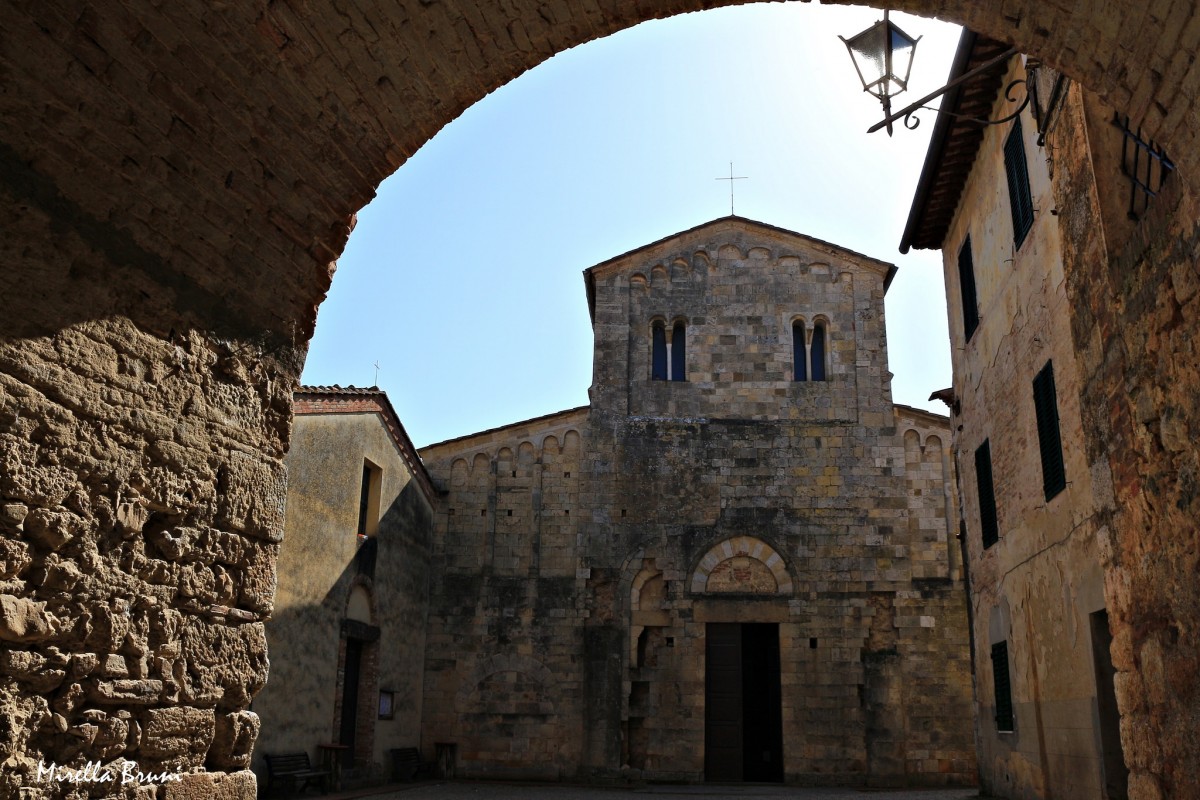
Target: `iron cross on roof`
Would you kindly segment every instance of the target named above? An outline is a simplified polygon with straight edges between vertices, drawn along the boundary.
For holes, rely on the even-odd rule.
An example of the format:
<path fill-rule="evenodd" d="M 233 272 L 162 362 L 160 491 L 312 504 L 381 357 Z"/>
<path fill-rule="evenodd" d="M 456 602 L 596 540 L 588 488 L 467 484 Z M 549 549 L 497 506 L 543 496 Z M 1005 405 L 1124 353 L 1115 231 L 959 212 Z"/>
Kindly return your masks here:
<path fill-rule="evenodd" d="M 730 162 L 730 173 L 728 177 L 720 177 L 715 180 L 726 180 L 730 181 L 730 215 L 734 216 L 734 187 L 733 180 L 748 179 L 748 176 L 734 176 L 732 162 Z"/>

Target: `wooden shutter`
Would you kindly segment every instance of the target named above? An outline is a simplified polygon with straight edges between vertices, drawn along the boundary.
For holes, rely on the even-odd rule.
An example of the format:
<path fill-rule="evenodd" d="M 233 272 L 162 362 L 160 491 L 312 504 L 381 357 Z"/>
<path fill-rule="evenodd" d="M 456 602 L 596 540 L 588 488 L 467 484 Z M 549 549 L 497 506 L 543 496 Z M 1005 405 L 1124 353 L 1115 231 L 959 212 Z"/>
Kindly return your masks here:
<path fill-rule="evenodd" d="M 1066 485 L 1064 463 L 1061 441 L 1054 376 L 1052 362 L 1048 361 L 1032 382 L 1043 476 L 1044 493 L 1047 502 L 1064 489 Z"/>
<path fill-rule="evenodd" d="M 964 327 L 964 340 L 969 342 L 979 323 L 979 316 L 970 237 L 968 236 L 959 252 L 958 261 L 958 268 Z"/>
<path fill-rule="evenodd" d="M 1009 192 L 1014 234 L 1014 245 L 1019 248 L 1031 227 L 1033 220 L 1033 209 L 1021 123 L 1018 116 L 1004 146 L 1005 163 Z"/>
<path fill-rule="evenodd" d="M 998 542 L 998 523 L 994 489 L 992 462 L 990 454 L 990 440 L 985 440 L 975 452 L 975 465 L 980 513 L 981 539 L 985 549 Z"/>
<path fill-rule="evenodd" d="M 1007 650 L 1007 642 L 1003 641 L 992 645 L 991 652 L 994 685 L 995 715 L 997 730 L 1002 731 L 1014 731 L 1014 720 Z"/>

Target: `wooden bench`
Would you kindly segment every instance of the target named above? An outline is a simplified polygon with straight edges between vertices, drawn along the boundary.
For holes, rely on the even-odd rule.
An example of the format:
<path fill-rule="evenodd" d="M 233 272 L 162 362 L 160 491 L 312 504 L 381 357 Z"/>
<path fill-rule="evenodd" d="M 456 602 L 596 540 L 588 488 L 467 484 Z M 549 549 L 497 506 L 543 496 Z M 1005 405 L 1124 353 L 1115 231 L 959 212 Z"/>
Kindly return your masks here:
<path fill-rule="evenodd" d="M 432 774 L 433 763 L 421 760 L 419 750 L 414 747 L 391 749 L 392 761 L 392 772 L 393 780 L 402 781 L 412 781 L 420 774 Z"/>
<path fill-rule="evenodd" d="M 328 791 L 331 774 L 329 770 L 312 768 L 308 754 L 304 752 L 296 753 L 266 754 L 265 758 L 268 769 L 268 791 L 280 790 L 285 783 L 295 787 L 295 791 L 301 792 L 316 781 L 324 794 Z"/>

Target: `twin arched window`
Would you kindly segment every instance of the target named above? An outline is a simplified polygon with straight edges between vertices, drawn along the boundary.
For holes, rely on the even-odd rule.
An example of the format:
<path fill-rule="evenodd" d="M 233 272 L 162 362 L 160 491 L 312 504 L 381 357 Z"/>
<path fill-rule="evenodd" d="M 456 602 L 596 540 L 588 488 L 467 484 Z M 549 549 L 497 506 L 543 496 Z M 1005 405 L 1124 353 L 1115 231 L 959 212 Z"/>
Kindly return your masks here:
<path fill-rule="evenodd" d="M 792 327 L 793 345 L 794 381 L 826 381 L 827 328 L 825 321 L 819 320 L 814 323 L 810 339 L 804 320 L 795 320 Z"/>
<path fill-rule="evenodd" d="M 670 345 L 668 347 L 665 322 L 658 320 L 652 324 L 652 380 L 686 381 L 686 327 L 683 321 L 677 321 L 672 325 Z"/>
<path fill-rule="evenodd" d="M 794 376 L 794 381 L 826 381 L 828 336 L 827 323 L 823 320 L 816 320 L 809 336 L 804 320 L 795 320 L 792 325 Z M 686 381 L 686 324 L 682 321 L 677 321 L 672 324 L 669 344 L 666 323 L 656 319 L 652 324 L 652 380 Z"/>

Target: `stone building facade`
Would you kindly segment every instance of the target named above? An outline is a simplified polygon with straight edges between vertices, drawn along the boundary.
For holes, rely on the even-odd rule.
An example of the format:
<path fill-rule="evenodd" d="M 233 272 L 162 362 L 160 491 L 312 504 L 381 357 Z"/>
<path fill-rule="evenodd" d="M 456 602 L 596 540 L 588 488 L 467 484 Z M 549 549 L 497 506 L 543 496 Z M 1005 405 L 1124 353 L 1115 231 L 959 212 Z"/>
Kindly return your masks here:
<path fill-rule="evenodd" d="M 291 400 L 317 313 L 355 218 L 381 181 L 471 103 L 554 54 L 648 19 L 714 7 L 714 0 L 662 0 L 614 5 L 535 0 L 461 5 L 469 25 L 442 5 L 376 4 L 345 13 L 333 6 L 301 15 L 286 4 L 180 2 L 89 7 L 69 0 L 48 0 L 5 9 L 0 162 L 4 314 L 0 316 L 0 639 L 9 654 L 0 683 L 0 791 L 57 797 L 58 788 L 28 783 L 38 761 L 132 758 L 152 768 L 177 764 L 195 770 L 171 796 L 253 797 L 255 782 L 247 764 L 257 726 L 247 707 L 266 679 L 262 621 L 271 610 L 277 548 L 282 532 Z M 1098 243 L 1087 221 L 1089 161 L 1061 160 L 1055 197 L 1078 224 L 1060 227 L 1088 462 L 1106 457 L 1113 479 L 1112 564 L 1105 577 L 1131 798 L 1200 797 L 1200 750 L 1195 735 L 1200 703 L 1200 594 L 1197 587 L 1200 450 L 1190 445 L 1200 424 L 1196 339 L 1200 336 L 1200 204 L 1196 199 L 1200 6 L 1188 0 L 978 3 L 971 0 L 881 0 L 879 5 L 958 21 L 1060 67 L 1167 145 L 1180 169 L 1127 239 L 1113 236 L 1114 220 L 1105 215 L 1107 259 L 1090 257 Z M 231 606 L 216 600 L 217 566 L 237 589 Z M 81 573 L 70 589 L 41 583 L 46 566 L 59 576 Z M 187 546 L 156 549 L 165 529 Z"/>
<path fill-rule="evenodd" d="M 459 775 L 509 777 L 919 784 L 971 783 L 975 780 L 966 615 L 958 549 L 950 523 L 957 505 L 946 418 L 891 403 L 884 323 L 884 295 L 895 267 L 803 235 L 731 216 L 663 239 L 586 270 L 585 280 L 595 339 L 591 405 L 426 447 L 421 458 L 448 493 L 437 501 L 422 740 L 428 757 L 453 758 Z"/>
<path fill-rule="evenodd" d="M 971 593 L 980 774 L 983 790 L 996 796 L 1123 800 L 1130 794 L 1126 755 L 1147 755 L 1136 725 L 1121 726 L 1117 697 L 1127 714 L 1137 702 L 1128 673 L 1134 665 L 1127 620 L 1109 619 L 1117 582 L 1112 522 L 1117 507 L 1108 454 L 1087 443 L 1083 372 L 1071 324 L 1077 303 L 1066 276 L 1104 264 L 1129 241 L 1153 200 L 1128 182 L 1137 145 L 1123 118 L 1058 73 L 1018 55 L 994 72 L 977 76 L 943 105 L 966 118 L 1016 118 L 988 128 L 944 115 L 939 118 L 902 245 L 943 250 L 954 374 L 951 402 Z M 1005 45 L 966 31 L 951 79 L 1007 50 Z M 1141 178 L 1158 191 L 1164 174 L 1156 152 L 1141 152 Z M 1012 81 L 1025 81 L 1033 101 L 1021 111 L 1025 92 L 1002 93 Z M 1127 675 L 1114 682 L 1116 663 Z"/>
<path fill-rule="evenodd" d="M 383 779 L 389 767 L 388 750 L 419 746 L 432 522 L 436 491 L 384 392 L 375 389 L 303 386 L 295 395 L 292 446 L 287 458 L 289 488 L 274 614 L 265 627 L 273 679 L 254 701 L 254 710 L 263 721 L 255 754 L 261 785 L 266 785 L 265 755 L 306 752 L 313 764 L 337 760 L 342 786 Z"/>

